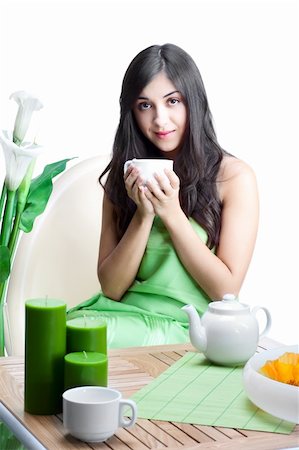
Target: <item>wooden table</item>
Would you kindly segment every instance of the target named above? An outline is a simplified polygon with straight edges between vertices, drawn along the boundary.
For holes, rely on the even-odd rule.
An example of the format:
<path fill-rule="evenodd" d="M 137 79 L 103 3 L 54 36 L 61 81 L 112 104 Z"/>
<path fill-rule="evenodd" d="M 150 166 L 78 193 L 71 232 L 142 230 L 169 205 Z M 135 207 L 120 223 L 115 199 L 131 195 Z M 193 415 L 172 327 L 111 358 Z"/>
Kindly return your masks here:
<path fill-rule="evenodd" d="M 17 419 L 49 450 L 79 449 L 147 450 L 154 448 L 166 448 L 170 449 L 181 448 L 187 449 L 260 450 L 272 450 L 299 447 L 299 426 L 289 435 L 235 429 L 142 419 L 138 419 L 137 424 L 129 429 L 119 429 L 117 434 L 104 443 L 94 444 L 87 444 L 79 441 L 67 434 L 62 424 L 61 415 L 55 416 L 34 416 L 24 412 L 23 407 L 23 386 L 24 369 L 23 358 L 17 357 L 0 358 L 0 400 Z M 120 390 L 124 397 L 128 397 L 147 384 L 165 370 L 189 350 L 194 350 L 191 345 L 174 345 L 132 348 L 110 351 L 109 362 L 109 386 Z M 279 344 L 267 339 L 260 341 L 260 349 L 278 347 Z"/>

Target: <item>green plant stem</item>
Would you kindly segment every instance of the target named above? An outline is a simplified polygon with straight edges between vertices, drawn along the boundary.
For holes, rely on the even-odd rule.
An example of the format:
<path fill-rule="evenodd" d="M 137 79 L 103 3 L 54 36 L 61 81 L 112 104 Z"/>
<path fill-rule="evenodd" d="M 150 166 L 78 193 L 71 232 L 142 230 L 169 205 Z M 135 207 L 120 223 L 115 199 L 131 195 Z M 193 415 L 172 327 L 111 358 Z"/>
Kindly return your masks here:
<path fill-rule="evenodd" d="M 0 356 L 4 356 L 5 354 L 5 343 L 4 324 L 4 300 L 6 285 L 7 281 L 5 282 L 0 284 Z"/>
<path fill-rule="evenodd" d="M 2 214 L 3 208 L 6 197 L 7 188 L 6 187 L 5 183 L 3 183 L 2 192 L 1 191 L 0 206 L 0 222 L 1 224 Z"/>
<path fill-rule="evenodd" d="M 6 201 L 2 225 L 0 240 L 1 245 L 7 246 L 11 240 L 11 236 L 12 226 L 14 219 L 14 209 L 16 193 L 15 191 L 11 191 L 6 189 Z M 5 356 L 5 345 L 4 322 L 4 304 L 6 288 L 8 279 L 0 284 L 0 356 Z M 17 233 L 11 243 L 14 250 L 15 247 L 15 242 L 17 238 Z M 1 202 L 2 200 L 2 194 L 1 196 Z M 3 207 L 3 203 L 1 206 Z"/>
<path fill-rule="evenodd" d="M 1 303 L 0 312 L 0 357 L 3 356 L 5 356 L 5 345 L 4 326 L 4 307 Z"/>
<path fill-rule="evenodd" d="M 6 202 L 3 219 L 0 240 L 0 245 L 2 245 L 7 246 L 9 241 L 12 225 L 14 213 L 14 202 L 16 194 L 16 191 L 13 191 L 7 190 L 7 195 Z"/>
<path fill-rule="evenodd" d="M 13 227 L 10 237 L 9 241 L 8 246 L 10 252 L 11 264 L 12 264 L 13 259 L 20 231 L 19 226 L 21 215 L 24 209 L 25 205 L 21 204 L 22 205 L 18 205 Z M 5 352 L 5 343 L 4 322 L 4 308 L 6 288 L 8 283 L 9 277 L 5 282 L 0 284 L 0 356 L 4 356 Z"/>
<path fill-rule="evenodd" d="M 33 172 L 35 164 L 35 160 L 32 160 L 28 168 L 25 176 L 17 191 L 17 204 L 16 213 L 13 226 L 8 244 L 8 247 L 10 251 L 11 258 L 11 262 L 12 262 L 18 238 L 20 231 L 19 227 L 21 219 L 21 216 L 25 208 L 26 203 L 31 182 Z"/>
<path fill-rule="evenodd" d="M 1 234 L 1 241 L 7 245 L 10 253 L 11 266 L 13 259 L 20 231 L 19 227 L 22 214 L 24 210 L 30 186 L 33 171 L 35 163 L 34 159 L 30 165 L 24 178 L 17 192 L 17 206 L 14 218 L 14 207 L 16 192 L 7 191 L 7 200 L 4 214 L 5 224 L 3 221 L 3 226 Z M 5 342 L 4 327 L 4 310 L 5 296 L 8 279 L 0 285 L 0 356 L 4 355 Z"/>
<path fill-rule="evenodd" d="M 11 265 L 12 263 L 13 257 L 18 238 L 20 230 L 19 227 L 21 216 L 22 213 L 24 209 L 24 207 L 23 206 L 22 210 L 17 210 L 17 211 L 14 222 L 13 229 L 12 229 L 8 244 L 8 247 L 10 251 Z"/>
<path fill-rule="evenodd" d="M 6 281 L 0 284 L 0 356 L 5 356 L 5 343 L 4 322 L 4 310 L 5 298 L 6 288 L 8 283 L 9 277 Z M 17 208 L 17 211 L 12 231 L 9 240 L 8 247 L 10 251 L 10 257 L 12 262 L 20 230 L 19 231 L 19 226 L 21 215 L 24 209 L 24 205 L 21 207 Z"/>
<path fill-rule="evenodd" d="M 4 303 L 4 298 L 5 286 L 6 282 L 4 282 L 0 284 L 0 305 L 2 306 Z"/>

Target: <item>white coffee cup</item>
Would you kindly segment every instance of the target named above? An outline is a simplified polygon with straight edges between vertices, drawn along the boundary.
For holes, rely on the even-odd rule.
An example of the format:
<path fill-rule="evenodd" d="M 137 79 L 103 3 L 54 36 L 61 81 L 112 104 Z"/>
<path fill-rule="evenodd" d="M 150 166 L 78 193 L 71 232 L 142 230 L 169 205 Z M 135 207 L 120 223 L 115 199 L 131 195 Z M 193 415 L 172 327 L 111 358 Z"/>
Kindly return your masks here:
<path fill-rule="evenodd" d="M 140 170 L 140 175 L 145 185 L 147 181 L 157 182 L 154 176 L 155 173 L 160 175 L 164 175 L 167 180 L 168 179 L 163 169 L 173 169 L 173 160 L 160 158 L 161 159 L 138 159 L 134 158 L 134 159 L 126 161 L 124 165 L 124 172 L 125 174 L 129 166 L 133 164 L 135 166 Z"/>
<path fill-rule="evenodd" d="M 103 442 L 113 435 L 119 427 L 129 427 L 135 424 L 137 416 L 137 407 L 135 402 L 129 399 L 122 399 L 119 391 L 109 388 L 94 386 L 82 386 L 66 390 L 63 394 L 63 424 L 70 434 L 79 439 L 86 442 Z M 130 419 L 125 418 L 123 411 L 128 406 L 133 414 Z"/>

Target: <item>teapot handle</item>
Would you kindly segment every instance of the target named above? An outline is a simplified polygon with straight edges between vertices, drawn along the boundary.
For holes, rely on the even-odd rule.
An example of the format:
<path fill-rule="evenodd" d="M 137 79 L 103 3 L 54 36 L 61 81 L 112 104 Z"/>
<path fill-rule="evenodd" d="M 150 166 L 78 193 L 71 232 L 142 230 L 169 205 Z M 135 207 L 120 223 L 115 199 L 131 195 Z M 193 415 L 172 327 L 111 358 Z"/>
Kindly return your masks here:
<path fill-rule="evenodd" d="M 265 327 L 263 331 L 259 333 L 259 338 L 260 338 L 266 335 L 269 331 L 271 327 L 272 321 L 270 313 L 268 309 L 264 307 L 259 306 L 255 306 L 252 310 L 252 314 L 256 315 L 256 314 L 259 310 L 263 310 L 266 316 L 266 320 L 267 319 Z"/>

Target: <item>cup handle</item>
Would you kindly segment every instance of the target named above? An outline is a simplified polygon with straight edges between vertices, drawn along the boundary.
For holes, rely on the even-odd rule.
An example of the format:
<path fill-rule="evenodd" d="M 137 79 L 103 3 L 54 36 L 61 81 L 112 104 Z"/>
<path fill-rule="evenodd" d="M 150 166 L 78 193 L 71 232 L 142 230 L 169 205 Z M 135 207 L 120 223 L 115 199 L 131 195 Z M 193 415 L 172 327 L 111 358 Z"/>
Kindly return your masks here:
<path fill-rule="evenodd" d="M 263 310 L 266 316 L 267 321 L 264 330 L 261 330 L 263 331 L 259 333 L 259 338 L 260 338 L 266 335 L 269 331 L 271 327 L 272 321 L 270 313 L 268 309 L 264 307 L 259 306 L 255 306 L 252 310 L 252 312 L 255 316 L 259 310 Z"/>
<path fill-rule="evenodd" d="M 126 400 L 120 399 L 119 420 L 119 426 L 122 427 L 128 427 L 133 426 L 136 421 L 137 417 L 137 406 L 135 402 L 133 400 L 127 399 Z M 132 415 L 130 419 L 127 419 L 123 417 L 123 411 L 125 407 L 129 407 L 132 411 Z"/>
<path fill-rule="evenodd" d="M 127 160 L 124 165 L 124 174 L 125 174 L 128 168 L 132 163 L 132 160 Z"/>

